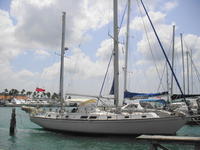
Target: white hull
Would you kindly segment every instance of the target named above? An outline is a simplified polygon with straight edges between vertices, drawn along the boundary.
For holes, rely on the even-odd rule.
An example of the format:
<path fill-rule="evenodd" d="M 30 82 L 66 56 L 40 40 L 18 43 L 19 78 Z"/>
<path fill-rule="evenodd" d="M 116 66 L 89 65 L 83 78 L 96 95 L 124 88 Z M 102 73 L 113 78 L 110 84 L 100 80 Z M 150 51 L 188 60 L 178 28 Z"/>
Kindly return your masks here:
<path fill-rule="evenodd" d="M 176 131 L 180 129 L 186 122 L 186 118 L 178 117 L 155 118 L 147 119 L 132 119 L 110 120 L 95 120 L 73 119 L 54 119 L 50 118 L 38 117 L 31 116 L 30 119 L 33 122 L 44 128 L 52 130 L 64 131 L 77 132 L 87 133 L 106 134 L 176 134 Z"/>

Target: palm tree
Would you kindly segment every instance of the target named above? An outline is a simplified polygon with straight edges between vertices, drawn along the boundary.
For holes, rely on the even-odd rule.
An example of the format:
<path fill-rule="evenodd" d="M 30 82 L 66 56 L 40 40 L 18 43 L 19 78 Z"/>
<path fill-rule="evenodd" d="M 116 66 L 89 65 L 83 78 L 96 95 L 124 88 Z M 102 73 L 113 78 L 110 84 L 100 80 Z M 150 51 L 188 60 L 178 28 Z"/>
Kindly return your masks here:
<path fill-rule="evenodd" d="M 46 94 L 49 99 L 51 97 L 51 93 L 49 92 L 46 93 Z"/>
<path fill-rule="evenodd" d="M 26 96 L 30 97 L 32 93 L 31 91 L 27 91 L 26 94 Z"/>
<path fill-rule="evenodd" d="M 25 91 L 26 93 L 25 89 L 22 89 L 21 94 L 22 95 L 24 95 Z"/>
<path fill-rule="evenodd" d="M 8 95 L 9 92 L 7 88 L 3 90 L 5 91 L 3 93 L 6 95 Z"/>
<path fill-rule="evenodd" d="M 46 98 L 46 93 L 44 92 L 41 93 L 44 95 L 42 96 Z"/>
<path fill-rule="evenodd" d="M 36 96 L 36 92 L 34 90 L 33 94 L 33 98 L 37 97 Z"/>
<path fill-rule="evenodd" d="M 9 95 L 12 96 L 13 94 L 13 90 L 15 89 L 11 89 L 9 92 Z"/>
<path fill-rule="evenodd" d="M 3 92 L 8 93 L 8 89 L 7 88 L 3 90 L 5 91 Z"/>
<path fill-rule="evenodd" d="M 59 97 L 59 95 L 55 93 L 53 93 L 52 98 L 52 99 L 57 100 Z"/>
<path fill-rule="evenodd" d="M 14 96 L 18 95 L 19 93 L 20 92 L 16 89 L 12 89 L 9 91 L 9 95 Z"/>

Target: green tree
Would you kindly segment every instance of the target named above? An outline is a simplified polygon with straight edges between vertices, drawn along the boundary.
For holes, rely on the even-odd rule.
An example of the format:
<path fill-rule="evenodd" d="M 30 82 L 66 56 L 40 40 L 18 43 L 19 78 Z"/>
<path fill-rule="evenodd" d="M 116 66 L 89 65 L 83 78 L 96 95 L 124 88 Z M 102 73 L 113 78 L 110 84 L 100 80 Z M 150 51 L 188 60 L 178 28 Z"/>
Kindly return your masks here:
<path fill-rule="evenodd" d="M 49 99 L 51 97 L 51 93 L 49 92 L 46 93 L 46 94 Z"/>
<path fill-rule="evenodd" d="M 26 94 L 26 96 L 30 97 L 32 93 L 31 91 L 27 91 Z"/>
<path fill-rule="evenodd" d="M 47 94 L 43 91 L 41 95 L 41 96 L 43 99 L 46 95 Z"/>
<path fill-rule="evenodd" d="M 4 89 L 4 93 L 8 93 L 8 89 L 6 89 L 8 88 Z"/>
<path fill-rule="evenodd" d="M 24 90 L 26 89 L 22 89 L 21 94 L 24 95 L 26 91 Z"/>
<path fill-rule="evenodd" d="M 15 96 L 19 94 L 19 91 L 16 89 L 11 89 L 9 92 L 10 97 L 11 96 Z"/>
<path fill-rule="evenodd" d="M 8 89 L 7 88 L 3 90 L 5 91 L 3 93 L 6 95 L 10 94 L 9 93 Z"/>
<path fill-rule="evenodd" d="M 33 98 L 35 98 L 37 94 L 34 90 L 33 94 Z"/>
<path fill-rule="evenodd" d="M 60 97 L 59 96 L 58 94 L 54 92 L 52 96 L 52 99 L 56 100 Z"/>

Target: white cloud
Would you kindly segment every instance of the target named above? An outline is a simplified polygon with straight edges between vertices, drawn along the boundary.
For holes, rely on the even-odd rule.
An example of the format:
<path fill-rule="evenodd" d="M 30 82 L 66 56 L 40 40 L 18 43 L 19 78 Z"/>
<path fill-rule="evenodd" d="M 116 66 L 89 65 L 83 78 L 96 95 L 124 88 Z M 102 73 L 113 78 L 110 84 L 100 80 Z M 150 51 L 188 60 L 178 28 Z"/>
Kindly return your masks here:
<path fill-rule="evenodd" d="M 131 25 L 130 26 L 132 30 L 136 30 L 141 32 L 142 34 L 142 39 L 138 41 L 137 46 L 137 51 L 144 56 L 143 64 L 144 62 L 148 63 L 147 59 L 148 60 L 156 59 L 154 60 L 157 61 L 162 61 L 164 60 L 163 53 L 162 53 L 159 45 L 155 35 L 146 16 L 142 17 L 136 17 L 131 21 Z M 166 14 L 159 12 L 149 12 L 149 14 L 151 18 L 155 28 L 162 43 L 165 50 L 168 51 L 170 47 L 172 34 L 172 26 L 170 25 L 165 24 L 165 20 Z M 153 52 L 154 58 L 152 58 L 152 54 Z M 146 24 L 143 24 L 143 20 L 144 22 Z M 151 52 L 152 49 L 152 53 Z"/>
<path fill-rule="evenodd" d="M 102 41 L 99 49 L 97 50 L 96 55 L 96 56 L 100 58 L 100 59 L 107 60 L 111 57 L 111 54 L 113 50 L 113 39 L 107 39 L 103 41 Z"/>
<path fill-rule="evenodd" d="M 60 48 L 61 18 L 61 12 L 66 11 L 66 42 L 68 46 L 72 47 L 81 43 L 82 43 L 83 39 L 87 36 L 86 32 L 90 29 L 91 30 L 95 30 L 100 28 L 111 21 L 112 13 L 108 13 L 113 10 L 110 6 L 112 5 L 111 1 L 104 0 L 104 1 L 100 0 L 93 2 L 86 0 L 82 1 L 82 0 L 73 1 L 73 0 L 64 1 L 66 0 L 57 1 L 51 0 L 53 1 L 44 1 L 39 3 L 38 1 L 20 0 L 12 0 L 11 11 L 12 16 L 16 18 L 17 22 L 16 29 L 15 33 L 17 37 L 21 42 L 28 43 L 27 48 L 31 44 L 32 48 L 41 49 L 47 48 L 56 49 Z"/>
<path fill-rule="evenodd" d="M 15 74 L 14 73 L 14 77 L 18 78 L 16 79 L 22 78 L 20 79 L 30 78 L 34 76 L 34 73 L 31 72 L 27 70 L 22 70 L 20 71 Z"/>
<path fill-rule="evenodd" d="M 44 50 L 39 49 L 41 50 L 36 50 L 35 53 L 36 54 L 40 56 L 47 56 L 47 57 L 51 55 L 46 51 Z"/>
<path fill-rule="evenodd" d="M 14 35 L 14 32 L 15 28 L 13 24 L 12 25 L 12 20 L 11 20 L 8 12 L 1 10 L 0 11 L 0 31 L 1 29 L 0 36 L 0 64 L 4 63 L 8 63 L 12 58 L 18 55 L 20 51 L 19 46 L 19 45 L 16 41 L 16 39 Z"/>
<path fill-rule="evenodd" d="M 166 2 L 164 5 L 163 10 L 168 11 L 172 10 L 173 9 L 178 6 L 178 5 L 177 1 L 168 1 L 170 2 Z"/>
<path fill-rule="evenodd" d="M 65 73 L 68 74 L 72 75 L 75 77 L 85 79 L 102 76 L 105 70 L 104 67 L 105 67 L 105 63 L 100 61 L 96 61 L 94 62 L 85 54 L 81 51 L 82 50 L 77 48 L 73 50 L 73 55 L 68 58 L 65 58 Z M 60 63 L 56 63 L 51 66 L 47 68 L 45 68 L 42 74 L 42 78 L 46 79 L 50 79 L 54 78 L 58 76 L 60 67 Z"/>
<path fill-rule="evenodd" d="M 130 28 L 136 30 L 144 31 L 144 27 L 143 22 L 144 21 L 146 27 L 147 25 L 147 29 L 151 29 L 151 26 L 150 26 L 148 18 L 147 19 L 146 15 L 141 18 L 142 17 L 136 17 L 132 20 L 130 24 Z M 160 24 L 163 24 L 166 16 L 167 15 L 161 12 L 154 12 L 150 11 L 149 13 L 149 17 L 150 16 L 152 21 L 155 26 L 159 25 L 160 27 Z"/>

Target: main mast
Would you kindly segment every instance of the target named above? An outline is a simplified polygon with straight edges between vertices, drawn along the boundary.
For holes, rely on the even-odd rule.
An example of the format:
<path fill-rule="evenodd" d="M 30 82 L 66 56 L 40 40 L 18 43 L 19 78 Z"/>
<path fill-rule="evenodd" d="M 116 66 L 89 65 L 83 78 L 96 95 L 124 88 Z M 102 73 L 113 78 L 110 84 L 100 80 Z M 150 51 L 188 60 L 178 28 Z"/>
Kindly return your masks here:
<path fill-rule="evenodd" d="M 65 43 L 65 18 L 66 12 L 63 12 L 62 19 L 62 34 L 61 49 L 61 57 L 60 72 L 60 81 L 59 94 L 61 102 L 61 109 L 63 108 L 64 96 L 64 90 L 63 86 L 64 78 L 64 59 Z"/>
<path fill-rule="evenodd" d="M 114 36 L 113 40 L 114 44 L 114 55 L 113 53 L 114 57 L 114 103 L 117 108 L 119 104 L 119 69 L 118 54 L 118 9 L 117 11 L 118 7 L 118 3 L 117 0 L 113 0 L 113 16 L 114 20 L 113 21 L 113 27 L 114 31 L 113 29 Z"/>

